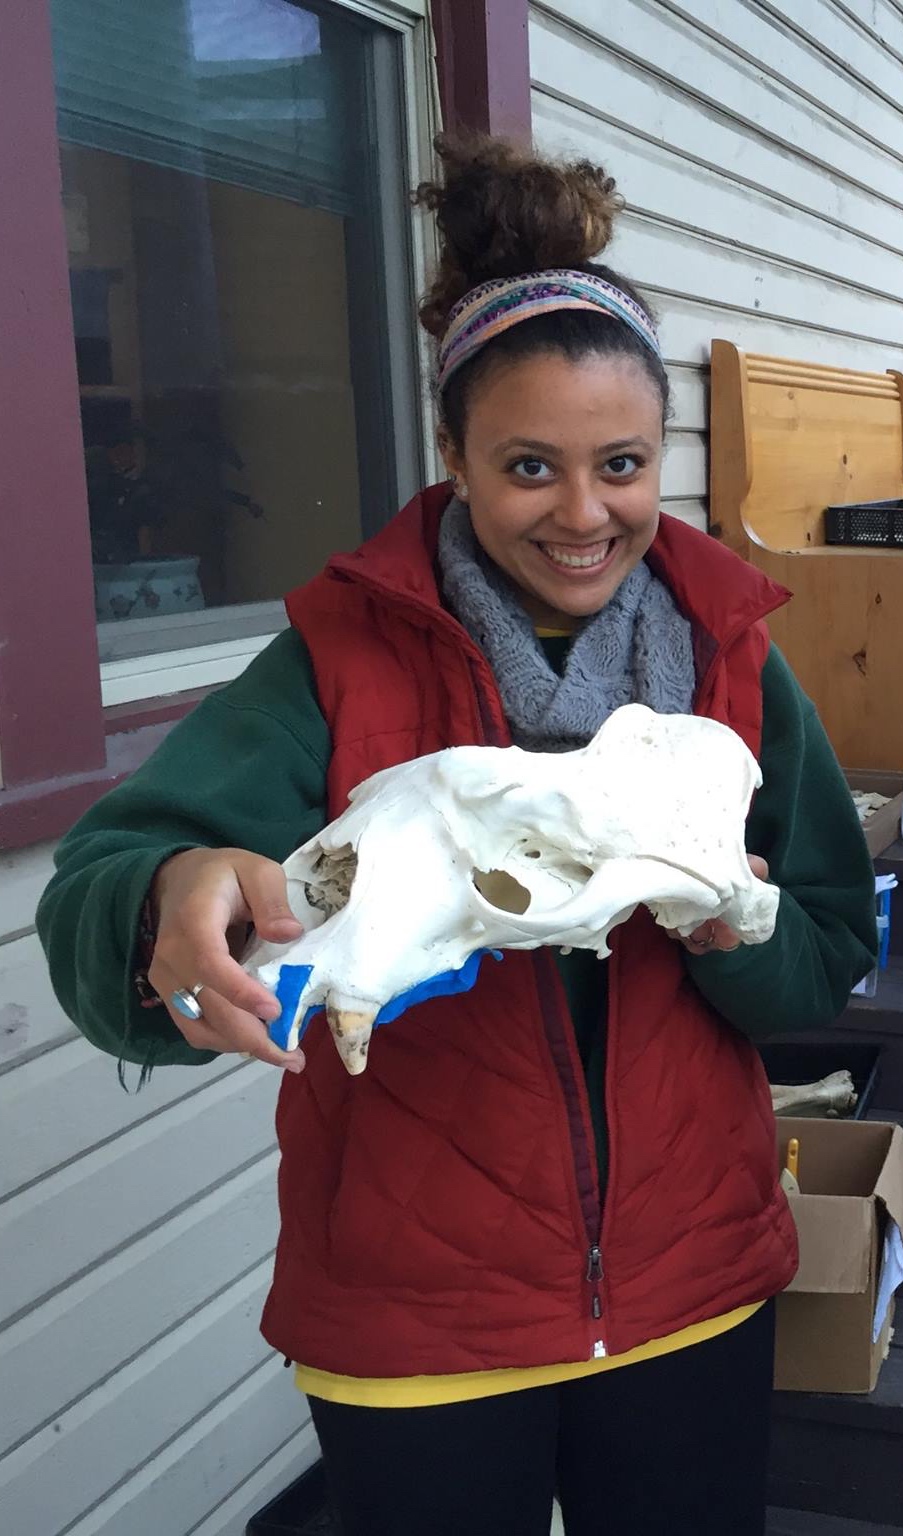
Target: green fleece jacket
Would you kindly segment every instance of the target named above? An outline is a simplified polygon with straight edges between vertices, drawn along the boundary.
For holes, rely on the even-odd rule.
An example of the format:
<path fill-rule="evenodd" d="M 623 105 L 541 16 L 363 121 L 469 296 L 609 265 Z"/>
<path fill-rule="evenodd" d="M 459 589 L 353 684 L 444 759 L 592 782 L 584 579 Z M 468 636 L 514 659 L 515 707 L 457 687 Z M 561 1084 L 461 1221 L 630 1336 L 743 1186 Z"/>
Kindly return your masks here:
<path fill-rule="evenodd" d="M 172 854 L 190 847 L 239 846 L 281 861 L 324 825 L 329 734 L 317 701 L 309 657 L 298 634 L 290 629 L 276 638 L 236 681 L 206 699 L 172 731 L 151 759 L 82 817 L 57 848 L 56 871 L 38 906 L 37 924 L 60 1005 L 94 1044 L 121 1059 L 148 1065 L 204 1063 L 212 1055 L 189 1047 L 162 1007 L 143 1008 L 134 981 L 140 913 L 155 870 Z M 766 858 L 781 895 L 776 932 L 768 944 L 685 960 L 695 984 L 726 1020 L 753 1036 L 820 1026 L 840 1015 L 853 984 L 871 968 L 876 950 L 873 871 L 846 784 L 815 712 L 774 647 L 763 670 L 764 722 L 761 759 L 764 781 L 748 820 L 747 849 Z M 579 1038 L 582 988 L 576 969 L 564 976 Z"/>

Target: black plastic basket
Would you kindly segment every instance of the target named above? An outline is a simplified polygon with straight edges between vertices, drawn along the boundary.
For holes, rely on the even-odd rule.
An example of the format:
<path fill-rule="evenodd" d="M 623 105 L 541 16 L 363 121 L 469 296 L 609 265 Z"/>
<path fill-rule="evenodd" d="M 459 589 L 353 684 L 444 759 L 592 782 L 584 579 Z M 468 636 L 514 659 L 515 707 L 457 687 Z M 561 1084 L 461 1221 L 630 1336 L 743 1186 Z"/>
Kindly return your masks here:
<path fill-rule="evenodd" d="M 903 548 L 903 498 L 863 503 L 830 506 L 825 509 L 825 541 L 829 545 Z"/>
<path fill-rule="evenodd" d="M 842 1040 L 835 1043 L 768 1041 L 760 1043 L 758 1047 L 770 1083 L 791 1086 L 813 1083 L 838 1070 L 845 1069 L 850 1072 L 858 1098 L 853 1112 L 843 1118 L 862 1119 L 867 1113 L 876 1090 L 880 1071 L 881 1047 L 867 1042 Z"/>

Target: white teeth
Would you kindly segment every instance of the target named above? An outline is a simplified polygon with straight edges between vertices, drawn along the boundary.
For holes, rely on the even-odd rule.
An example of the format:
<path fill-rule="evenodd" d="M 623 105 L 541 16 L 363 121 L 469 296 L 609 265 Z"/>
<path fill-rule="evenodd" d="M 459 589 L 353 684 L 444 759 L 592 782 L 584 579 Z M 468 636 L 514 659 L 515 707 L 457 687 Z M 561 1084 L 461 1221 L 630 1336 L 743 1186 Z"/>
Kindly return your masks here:
<path fill-rule="evenodd" d="M 565 566 L 576 568 L 588 568 L 601 564 L 607 557 L 610 550 L 611 540 L 591 555 L 581 555 L 545 544 L 540 547 L 555 563 Z"/>

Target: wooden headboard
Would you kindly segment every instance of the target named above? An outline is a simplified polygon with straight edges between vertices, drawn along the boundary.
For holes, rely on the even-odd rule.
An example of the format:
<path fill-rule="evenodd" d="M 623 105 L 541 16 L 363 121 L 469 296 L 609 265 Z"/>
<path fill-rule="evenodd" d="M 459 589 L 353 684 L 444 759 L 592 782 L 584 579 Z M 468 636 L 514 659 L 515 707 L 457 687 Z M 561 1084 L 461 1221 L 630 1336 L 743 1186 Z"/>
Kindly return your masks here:
<path fill-rule="evenodd" d="M 823 508 L 831 504 L 903 497 L 903 374 L 861 372 L 742 352 L 732 344 L 718 339 L 712 345 L 711 398 L 711 533 L 795 593 L 793 601 L 769 620 L 772 635 L 816 705 L 843 766 L 850 768 L 903 771 L 903 551 L 825 545 Z"/>

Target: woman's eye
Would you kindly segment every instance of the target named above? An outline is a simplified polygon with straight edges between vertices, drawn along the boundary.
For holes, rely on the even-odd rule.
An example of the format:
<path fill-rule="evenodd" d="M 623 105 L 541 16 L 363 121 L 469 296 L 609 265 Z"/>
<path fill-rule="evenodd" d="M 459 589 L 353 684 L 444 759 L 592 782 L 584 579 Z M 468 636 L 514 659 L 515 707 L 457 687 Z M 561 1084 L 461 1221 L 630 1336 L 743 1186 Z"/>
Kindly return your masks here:
<path fill-rule="evenodd" d="M 625 478 L 634 473 L 636 469 L 640 467 L 640 462 L 634 455 L 617 455 L 606 461 L 605 469 L 616 478 Z"/>
<path fill-rule="evenodd" d="M 532 480 L 542 480 L 547 478 L 552 472 L 549 466 L 543 461 L 536 458 L 524 458 L 514 462 L 510 468 L 521 478 Z"/>

